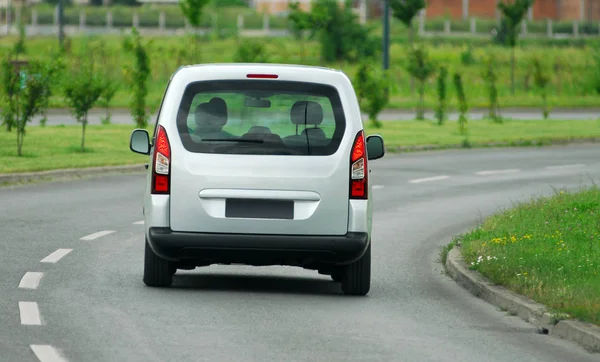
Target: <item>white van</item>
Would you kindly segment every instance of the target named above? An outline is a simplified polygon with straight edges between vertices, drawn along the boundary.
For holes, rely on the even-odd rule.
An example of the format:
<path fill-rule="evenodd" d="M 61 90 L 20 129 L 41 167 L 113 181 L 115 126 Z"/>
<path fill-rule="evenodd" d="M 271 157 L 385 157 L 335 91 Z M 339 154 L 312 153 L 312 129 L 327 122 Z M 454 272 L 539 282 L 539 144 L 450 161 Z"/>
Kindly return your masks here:
<path fill-rule="evenodd" d="M 301 267 L 329 275 L 340 283 L 345 294 L 366 295 L 370 289 L 372 206 L 368 161 L 384 157 L 384 145 L 381 136 L 365 136 L 359 105 L 351 82 L 342 71 L 318 67 L 266 64 L 209 64 L 181 67 L 171 77 L 161 104 L 152 140 L 145 129 L 135 129 L 131 135 L 130 146 L 132 151 L 150 156 L 144 204 L 146 246 L 143 282 L 149 286 L 169 286 L 177 269 L 192 269 L 213 264 L 284 265 Z"/>

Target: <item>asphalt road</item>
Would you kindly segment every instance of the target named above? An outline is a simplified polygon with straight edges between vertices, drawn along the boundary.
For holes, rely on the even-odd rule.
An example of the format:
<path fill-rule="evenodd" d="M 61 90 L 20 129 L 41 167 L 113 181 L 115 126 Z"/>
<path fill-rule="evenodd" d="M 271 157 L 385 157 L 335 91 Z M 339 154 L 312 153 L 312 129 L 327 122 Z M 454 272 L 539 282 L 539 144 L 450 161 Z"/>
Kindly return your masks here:
<path fill-rule="evenodd" d="M 551 112 L 550 117 L 555 120 L 583 120 L 596 119 L 600 118 L 600 108 L 576 109 L 571 109 L 557 108 Z M 501 110 L 501 115 L 507 119 L 530 120 L 539 120 L 543 117 L 541 111 L 536 109 L 510 108 Z M 65 110 L 50 110 L 47 115 L 46 125 L 68 125 L 77 124 L 75 118 Z M 415 116 L 415 112 L 408 109 L 397 109 L 393 110 L 385 110 L 380 115 L 380 120 L 390 121 L 399 121 L 414 120 Z M 116 124 L 134 124 L 133 120 L 128 110 L 119 109 L 112 111 L 111 119 L 111 123 Z M 101 124 L 101 118 L 105 117 L 104 111 L 98 110 L 93 110 L 88 116 L 88 120 L 90 124 Z M 472 120 L 480 119 L 487 115 L 487 111 L 483 109 L 474 109 L 470 111 L 469 116 Z M 458 120 L 458 114 L 455 112 L 449 112 L 449 119 L 454 120 Z M 42 117 L 38 116 L 32 121 L 31 125 L 39 125 Z M 434 119 L 434 111 L 429 111 L 424 115 L 429 119 Z M 150 122 L 154 122 L 157 115 L 152 115 Z M 367 115 L 363 113 L 363 119 L 368 119 Z"/>
<path fill-rule="evenodd" d="M 474 226 L 483 217 L 518 200 L 552 192 L 554 187 L 576 188 L 600 177 L 599 146 L 567 146 L 542 149 L 458 150 L 388 156 L 372 164 L 375 204 L 373 245 L 373 282 L 370 294 L 365 298 L 342 296 L 339 285 L 313 271 L 282 267 L 215 266 L 177 273 L 172 289 L 154 289 L 142 284 L 143 238 L 141 211 L 144 177 L 138 174 L 0 188 L 0 291 L 0 361 L 37 362 L 35 350 L 43 361 L 386 361 L 599 361 L 600 356 L 587 353 L 577 345 L 546 335 L 537 334 L 532 326 L 477 299 L 444 275 L 438 260 L 440 246 L 448 243 L 453 236 Z M 44 273 L 38 285 L 35 274 L 22 280 L 27 272 Z M 56 351 L 60 359 L 50 359 Z M 65 255 L 58 249 L 72 250 Z M 19 288 L 20 283 L 33 289 Z"/>

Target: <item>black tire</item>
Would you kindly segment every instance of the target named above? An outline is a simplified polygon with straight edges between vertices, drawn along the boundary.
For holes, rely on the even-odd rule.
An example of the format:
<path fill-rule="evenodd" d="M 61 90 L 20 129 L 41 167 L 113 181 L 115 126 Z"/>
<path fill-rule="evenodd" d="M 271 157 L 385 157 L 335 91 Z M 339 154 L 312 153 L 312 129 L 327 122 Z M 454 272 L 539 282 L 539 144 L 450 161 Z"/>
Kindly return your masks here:
<path fill-rule="evenodd" d="M 369 293 L 371 278 L 371 242 L 369 245 L 363 256 L 355 262 L 344 267 L 341 281 L 343 294 L 358 295 L 363 296 Z"/>
<path fill-rule="evenodd" d="M 166 287 L 172 285 L 172 275 L 171 271 L 172 263 L 162 258 L 155 254 L 149 245 L 146 239 L 145 248 L 145 252 L 144 271 L 143 280 L 146 285 L 152 287 Z"/>
<path fill-rule="evenodd" d="M 178 270 L 175 264 L 174 263 L 170 263 L 169 269 L 171 274 L 172 275 L 176 274 L 177 270 Z"/>
<path fill-rule="evenodd" d="M 334 282 L 341 282 L 343 274 L 343 269 L 341 270 L 339 269 L 335 269 L 330 276 Z"/>

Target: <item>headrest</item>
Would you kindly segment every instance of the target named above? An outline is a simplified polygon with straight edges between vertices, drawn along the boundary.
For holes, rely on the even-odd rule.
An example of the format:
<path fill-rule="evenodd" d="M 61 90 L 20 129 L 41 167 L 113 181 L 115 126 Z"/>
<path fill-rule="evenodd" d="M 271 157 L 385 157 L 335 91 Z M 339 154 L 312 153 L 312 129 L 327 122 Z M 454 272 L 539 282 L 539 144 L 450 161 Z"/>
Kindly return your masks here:
<path fill-rule="evenodd" d="M 268 127 L 262 126 L 254 126 L 249 129 L 248 133 L 263 133 L 268 134 L 272 133 Z"/>
<path fill-rule="evenodd" d="M 209 127 L 220 127 L 224 126 L 227 122 L 227 107 L 224 101 L 220 98 L 214 98 L 209 102 L 202 103 L 198 105 L 195 111 L 195 121 L 198 126 Z"/>
<path fill-rule="evenodd" d="M 319 125 L 323 120 L 323 111 L 322 107 L 319 103 L 312 101 L 298 101 L 292 106 L 290 118 L 292 123 L 296 125 L 301 125 L 305 124 L 310 125 Z"/>
<path fill-rule="evenodd" d="M 307 134 L 309 138 L 326 138 L 325 132 L 320 128 L 306 128 L 301 132 L 301 136 L 306 136 Z"/>

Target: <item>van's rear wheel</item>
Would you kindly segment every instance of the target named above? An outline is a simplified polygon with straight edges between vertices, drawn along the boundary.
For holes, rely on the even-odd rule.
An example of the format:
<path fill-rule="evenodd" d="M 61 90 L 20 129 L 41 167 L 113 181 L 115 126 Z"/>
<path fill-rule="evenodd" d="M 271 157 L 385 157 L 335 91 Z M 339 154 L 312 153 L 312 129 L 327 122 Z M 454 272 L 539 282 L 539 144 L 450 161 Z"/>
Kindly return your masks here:
<path fill-rule="evenodd" d="M 148 286 L 155 287 L 166 287 L 172 285 L 172 273 L 173 267 L 172 263 L 156 255 L 149 245 L 146 239 L 145 248 L 144 273 L 143 278 L 144 283 Z"/>
<path fill-rule="evenodd" d="M 330 275 L 333 281 L 336 282 L 341 282 L 343 274 L 343 270 L 337 269 L 335 269 Z"/>
<path fill-rule="evenodd" d="M 359 295 L 364 296 L 369 292 L 371 279 L 371 244 L 369 241 L 369 245 L 363 256 L 355 262 L 346 266 L 342 270 L 342 277 L 341 282 L 342 290 L 345 294 L 352 295 Z"/>

